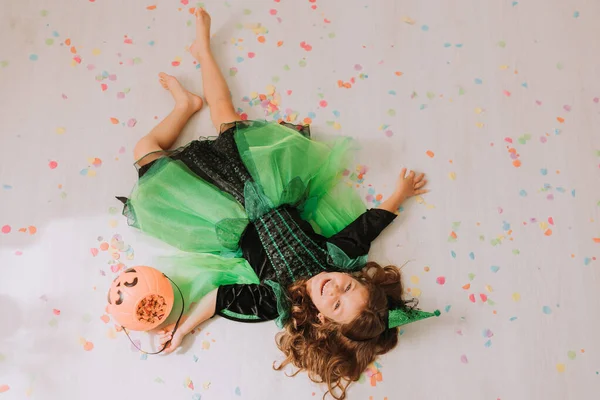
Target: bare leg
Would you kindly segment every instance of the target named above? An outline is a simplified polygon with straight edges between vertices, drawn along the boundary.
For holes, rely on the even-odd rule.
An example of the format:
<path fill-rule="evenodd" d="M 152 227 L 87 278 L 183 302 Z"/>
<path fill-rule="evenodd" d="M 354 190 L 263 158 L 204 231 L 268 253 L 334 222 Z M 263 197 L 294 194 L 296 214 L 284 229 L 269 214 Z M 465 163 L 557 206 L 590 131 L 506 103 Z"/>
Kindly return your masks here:
<path fill-rule="evenodd" d="M 196 38 L 190 49 L 191 54 L 197 59 L 201 66 L 204 95 L 207 103 L 210 108 L 211 120 L 218 132 L 222 124 L 241 120 L 232 103 L 228 86 L 212 54 L 210 47 L 210 30 L 211 20 L 209 14 L 201 7 L 196 13 Z"/>
<path fill-rule="evenodd" d="M 134 149 L 134 158 L 137 162 L 141 157 L 145 158 L 140 162 L 140 166 L 148 163 L 160 157 L 160 154 L 153 156 L 143 157 L 147 154 L 153 152 L 170 149 L 176 140 L 185 125 L 193 114 L 202 108 L 202 99 L 198 96 L 191 93 L 184 89 L 175 77 L 162 73 L 159 74 L 161 86 L 170 91 L 175 101 L 175 106 L 171 113 L 166 117 L 154 128 L 146 136 L 139 140 Z"/>

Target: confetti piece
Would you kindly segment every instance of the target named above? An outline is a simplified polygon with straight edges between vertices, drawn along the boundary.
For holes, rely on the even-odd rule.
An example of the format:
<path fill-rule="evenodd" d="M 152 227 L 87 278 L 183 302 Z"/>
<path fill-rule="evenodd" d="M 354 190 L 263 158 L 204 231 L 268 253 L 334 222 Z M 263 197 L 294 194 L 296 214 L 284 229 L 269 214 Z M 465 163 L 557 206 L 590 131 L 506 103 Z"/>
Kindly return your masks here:
<path fill-rule="evenodd" d="M 513 301 L 518 302 L 520 301 L 521 297 L 521 295 L 520 294 L 515 292 L 515 293 L 512 294 L 512 297 Z"/>
<path fill-rule="evenodd" d="M 119 122 L 120 121 L 116 118 L 111 117 L 110 120 L 112 124 L 118 124 Z"/>
<path fill-rule="evenodd" d="M 469 296 L 469 300 L 473 303 L 477 302 L 476 301 L 475 296 L 474 294 L 470 294 Z"/>
<path fill-rule="evenodd" d="M 146 9 L 149 10 L 154 10 L 158 7 L 155 5 L 149 5 L 151 6 L 147 6 Z"/>
<path fill-rule="evenodd" d="M 405 23 L 410 25 L 414 25 L 416 21 L 409 17 L 403 17 L 403 22 L 405 22 Z"/>
<path fill-rule="evenodd" d="M 91 351 L 94 347 L 93 343 L 88 341 L 87 340 L 83 346 L 83 349 L 86 351 Z"/>
<path fill-rule="evenodd" d="M 102 315 L 100 319 L 106 324 L 110 322 L 110 317 L 108 315 L 104 314 L 105 315 Z"/>
<path fill-rule="evenodd" d="M 239 387 L 236 387 L 235 390 L 235 395 L 240 396 L 241 396 L 241 391 Z"/>
<path fill-rule="evenodd" d="M 130 118 L 127 123 L 127 126 L 131 128 L 135 126 L 137 124 L 137 120 L 134 118 Z"/>
<path fill-rule="evenodd" d="M 574 351 L 568 351 L 567 355 L 570 360 L 575 360 L 576 356 L 576 352 Z"/>
<path fill-rule="evenodd" d="M 54 169 L 58 167 L 58 163 L 55 161 L 50 161 L 48 165 L 50 169 Z"/>
<path fill-rule="evenodd" d="M 461 361 L 461 363 L 466 364 L 468 364 L 468 360 L 467 356 L 463 354 L 460 359 Z"/>
<path fill-rule="evenodd" d="M 471 287 L 470 283 L 464 285 L 461 287 L 465 290 L 471 289 L 469 288 Z"/>
<path fill-rule="evenodd" d="M 456 173 L 454 172 L 450 172 L 448 175 L 449 179 L 453 181 L 456 180 Z"/>
<path fill-rule="evenodd" d="M 552 311 L 550 307 L 548 306 L 543 306 L 542 310 L 544 314 L 548 315 L 552 314 Z"/>
<path fill-rule="evenodd" d="M 430 150 L 429 149 L 426 153 L 426 155 L 430 157 L 431 158 L 435 157 L 434 156 L 434 152 L 433 152 Z"/>
<path fill-rule="evenodd" d="M 11 227 L 8 225 L 4 225 L 1 229 L 2 233 L 7 234 L 11 232 Z"/>
<path fill-rule="evenodd" d="M 491 266 L 490 269 L 493 273 L 497 273 L 499 271 L 500 267 L 496 266 Z"/>
<path fill-rule="evenodd" d="M 3 385 L 0 385 L 0 393 L 2 393 L 6 392 L 10 390 L 10 386 L 5 384 L 1 384 Z"/>
<path fill-rule="evenodd" d="M 56 309 L 53 309 L 53 314 L 58 316 L 61 313 L 60 310 Z"/>
<path fill-rule="evenodd" d="M 488 299 L 487 295 L 482 293 L 480 294 L 480 298 L 482 302 L 486 302 Z"/>
<path fill-rule="evenodd" d="M 418 284 L 420 280 L 418 276 L 414 275 L 410 278 L 411 283 L 416 285 L 417 284 Z"/>
<path fill-rule="evenodd" d="M 565 370 L 565 365 L 561 363 L 557 363 L 556 366 L 556 368 L 559 373 L 563 373 Z"/>
<path fill-rule="evenodd" d="M 445 277 L 443 276 L 441 276 L 436 279 L 436 283 L 440 285 L 444 285 L 446 281 Z"/>

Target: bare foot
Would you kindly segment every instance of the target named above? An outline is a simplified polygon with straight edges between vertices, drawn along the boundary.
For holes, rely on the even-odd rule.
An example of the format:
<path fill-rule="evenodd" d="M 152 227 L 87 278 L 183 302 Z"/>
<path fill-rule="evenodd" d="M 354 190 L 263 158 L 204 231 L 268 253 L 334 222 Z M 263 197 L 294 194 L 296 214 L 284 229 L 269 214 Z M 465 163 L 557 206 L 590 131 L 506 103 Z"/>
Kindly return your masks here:
<path fill-rule="evenodd" d="M 180 83 L 175 77 L 162 72 L 159 75 L 159 81 L 164 88 L 170 91 L 175 101 L 175 108 L 184 108 L 194 113 L 200 110 L 203 105 L 202 99 L 198 96 L 184 89 Z"/>
<path fill-rule="evenodd" d="M 210 51 L 210 35 L 211 17 L 203 8 L 199 8 L 195 13 L 196 19 L 196 38 L 193 43 L 190 47 L 190 52 L 194 58 L 199 61 L 202 56 Z"/>

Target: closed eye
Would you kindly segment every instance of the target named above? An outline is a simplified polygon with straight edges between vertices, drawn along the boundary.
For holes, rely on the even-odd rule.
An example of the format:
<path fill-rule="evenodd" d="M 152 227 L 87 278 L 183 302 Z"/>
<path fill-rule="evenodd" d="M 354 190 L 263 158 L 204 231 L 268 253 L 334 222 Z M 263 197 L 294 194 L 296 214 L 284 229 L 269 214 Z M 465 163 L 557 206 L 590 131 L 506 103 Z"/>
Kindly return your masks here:
<path fill-rule="evenodd" d="M 334 310 L 337 310 L 339 308 L 340 304 L 339 300 L 334 306 Z"/>
<path fill-rule="evenodd" d="M 351 283 L 349 284 L 348 285 L 345 290 L 347 293 L 349 291 L 351 287 Z"/>

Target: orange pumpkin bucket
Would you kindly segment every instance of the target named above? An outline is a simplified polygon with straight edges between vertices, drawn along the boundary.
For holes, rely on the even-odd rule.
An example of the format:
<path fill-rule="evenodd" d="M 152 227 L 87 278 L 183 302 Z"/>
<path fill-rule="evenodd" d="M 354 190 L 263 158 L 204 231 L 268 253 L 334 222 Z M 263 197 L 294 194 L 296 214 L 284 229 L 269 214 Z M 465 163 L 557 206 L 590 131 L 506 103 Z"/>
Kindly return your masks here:
<path fill-rule="evenodd" d="M 127 269 L 115 278 L 108 293 L 108 311 L 116 322 L 125 328 L 136 331 L 148 331 L 157 327 L 167 319 L 173 307 L 174 301 L 174 293 L 169 279 L 161 272 L 151 267 L 145 266 L 137 266 Z"/>

